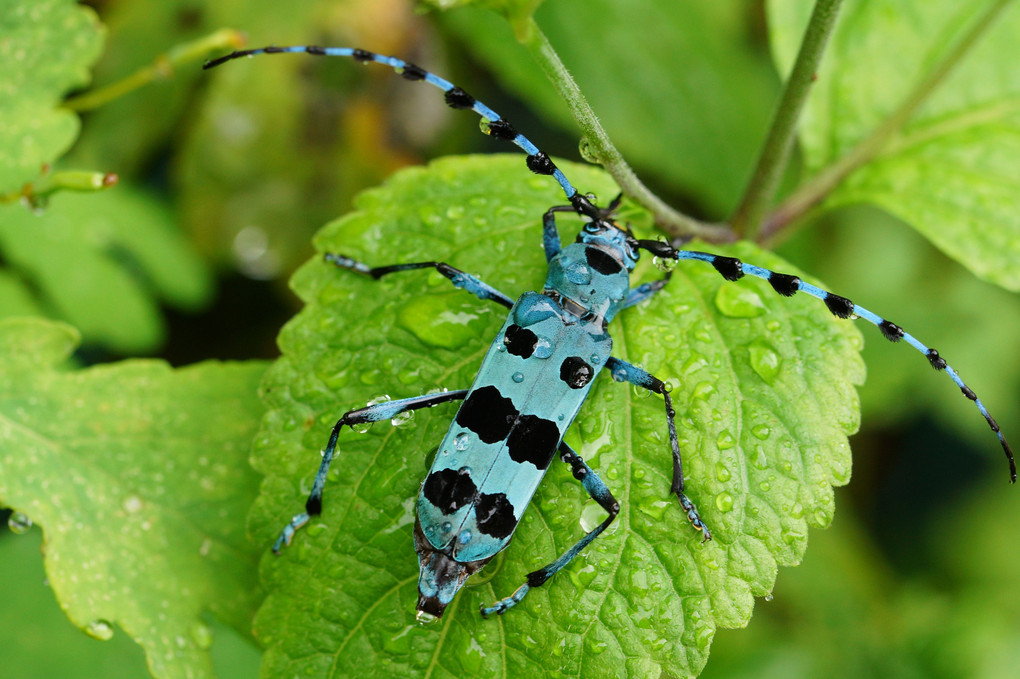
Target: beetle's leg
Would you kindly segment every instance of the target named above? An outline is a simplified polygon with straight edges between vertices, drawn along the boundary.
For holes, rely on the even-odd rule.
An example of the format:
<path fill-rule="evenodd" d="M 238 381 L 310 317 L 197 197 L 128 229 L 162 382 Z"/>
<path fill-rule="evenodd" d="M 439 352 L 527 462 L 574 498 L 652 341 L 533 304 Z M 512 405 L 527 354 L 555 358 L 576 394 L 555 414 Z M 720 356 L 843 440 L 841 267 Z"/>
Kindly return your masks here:
<path fill-rule="evenodd" d="M 377 280 L 385 275 L 397 272 L 429 268 L 433 268 L 450 280 L 455 287 L 466 290 L 481 299 L 494 301 L 508 308 L 513 307 L 513 300 L 476 277 L 443 262 L 430 261 L 374 267 L 340 254 L 326 253 L 324 258 L 338 267 L 356 272 L 370 277 Z"/>
<path fill-rule="evenodd" d="M 702 532 L 704 540 L 711 540 L 711 532 L 702 520 L 694 504 L 684 493 L 684 478 L 679 444 L 675 421 L 675 412 L 669 394 L 669 389 L 666 384 L 646 371 L 616 357 L 610 357 L 605 366 L 616 381 L 625 381 L 663 396 L 673 461 L 673 478 L 670 491 L 676 494 L 687 517 L 694 528 Z"/>
<path fill-rule="evenodd" d="M 664 288 L 669 281 L 671 276 L 671 272 L 667 272 L 663 278 L 644 284 L 632 289 L 623 303 L 621 309 L 625 309 L 645 301 Z"/>
<path fill-rule="evenodd" d="M 339 433 L 342 427 L 375 422 L 390 419 L 404 412 L 430 407 L 449 401 L 463 399 L 469 390 L 457 390 L 383 402 L 346 412 L 334 425 L 326 448 L 323 452 L 320 466 L 313 483 L 312 489 L 307 499 L 305 512 L 295 515 L 278 537 L 273 546 L 273 552 L 278 554 L 284 545 L 289 545 L 296 531 L 308 522 L 310 518 L 321 513 L 323 491 L 328 471 L 335 454 Z"/>
<path fill-rule="evenodd" d="M 526 583 L 520 586 L 511 596 L 496 602 L 490 607 L 483 607 L 479 610 L 484 618 L 493 613 L 501 614 L 521 601 L 531 588 L 540 586 L 564 567 L 611 524 L 619 512 L 620 506 L 608 488 L 596 473 L 584 462 L 582 458 L 565 443 L 561 442 L 559 446 L 561 460 L 571 465 L 573 476 L 580 481 L 592 499 L 608 512 L 608 516 L 601 524 L 590 531 L 555 561 L 540 569 L 528 574 Z"/>

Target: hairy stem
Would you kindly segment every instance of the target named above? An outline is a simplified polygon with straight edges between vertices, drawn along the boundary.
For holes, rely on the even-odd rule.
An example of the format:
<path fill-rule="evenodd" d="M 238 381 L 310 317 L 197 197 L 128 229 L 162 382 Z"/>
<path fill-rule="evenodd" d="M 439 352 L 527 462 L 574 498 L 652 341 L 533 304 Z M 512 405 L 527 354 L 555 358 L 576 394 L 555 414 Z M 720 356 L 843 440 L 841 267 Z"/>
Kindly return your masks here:
<path fill-rule="evenodd" d="M 78 112 L 89 111 L 100 107 L 130 92 L 156 80 L 169 78 L 177 67 L 206 57 L 208 53 L 225 49 L 235 49 L 244 45 L 242 33 L 232 29 L 222 29 L 207 36 L 175 47 L 166 53 L 159 56 L 152 64 L 141 69 L 121 80 L 104 87 L 71 98 L 64 102 L 63 107 Z"/>
<path fill-rule="evenodd" d="M 815 80 L 818 66 L 836 21 L 842 0 L 817 0 L 791 73 L 786 83 L 772 120 L 771 126 L 754 171 L 731 221 L 732 226 L 736 233 L 750 237 L 754 236 L 767 209 L 771 202 L 787 164 L 796 136 L 796 128 L 808 95 Z"/>
<path fill-rule="evenodd" d="M 884 150 L 903 126 L 945 79 L 991 25 L 1011 0 L 998 0 L 989 6 L 973 25 L 926 77 L 918 83 L 894 112 L 843 157 L 824 169 L 798 189 L 777 208 L 764 222 L 758 236 L 758 242 L 765 244 L 773 244 L 782 229 L 803 216 L 812 208 L 823 200 L 851 173 L 874 158 Z"/>
<path fill-rule="evenodd" d="M 540 65 L 560 95 L 567 103 L 583 135 L 583 142 L 587 147 L 588 155 L 594 157 L 611 175 L 627 196 L 650 211 L 659 227 L 670 237 L 679 238 L 697 237 L 714 242 L 727 242 L 735 239 L 729 227 L 699 221 L 677 211 L 664 202 L 642 183 L 613 144 L 581 92 L 576 82 L 570 74 L 547 39 L 531 17 L 522 21 L 516 33 L 518 38 Z"/>

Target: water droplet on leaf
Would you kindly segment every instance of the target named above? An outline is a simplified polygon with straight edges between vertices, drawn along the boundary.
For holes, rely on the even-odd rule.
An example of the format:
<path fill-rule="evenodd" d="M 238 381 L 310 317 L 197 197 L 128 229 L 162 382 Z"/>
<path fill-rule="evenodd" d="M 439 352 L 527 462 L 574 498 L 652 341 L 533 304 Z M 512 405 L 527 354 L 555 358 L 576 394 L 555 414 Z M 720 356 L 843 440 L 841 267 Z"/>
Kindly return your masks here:
<path fill-rule="evenodd" d="M 19 534 L 24 534 L 30 530 L 33 524 L 32 520 L 25 514 L 21 512 L 13 512 L 8 519 L 8 527 L 12 533 Z"/>

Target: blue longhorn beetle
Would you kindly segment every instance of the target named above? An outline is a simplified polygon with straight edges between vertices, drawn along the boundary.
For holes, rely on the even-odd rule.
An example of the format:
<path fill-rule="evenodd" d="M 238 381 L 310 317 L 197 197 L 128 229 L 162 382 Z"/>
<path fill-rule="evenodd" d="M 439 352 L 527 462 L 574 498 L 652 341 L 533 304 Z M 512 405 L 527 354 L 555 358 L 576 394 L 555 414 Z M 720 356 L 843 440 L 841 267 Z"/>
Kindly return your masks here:
<path fill-rule="evenodd" d="M 604 482 L 562 439 L 603 367 L 616 378 L 663 396 L 673 464 L 672 489 L 692 526 L 708 540 L 712 535 L 684 490 L 684 476 L 669 387 L 661 379 L 611 354 L 612 341 L 606 327 L 620 311 L 648 299 L 667 284 L 670 276 L 631 289 L 629 277 L 643 249 L 664 260 L 694 260 L 710 264 L 728 281 L 748 275 L 768 281 L 776 292 L 787 297 L 799 291 L 820 299 L 836 318 L 861 318 L 877 326 L 887 340 L 906 342 L 924 355 L 936 370 L 945 371 L 966 397 L 973 401 L 1001 443 L 1009 463 L 1011 483 L 1017 479 L 1014 458 L 1006 439 L 984 405 L 940 355 L 895 324 L 848 300 L 789 275 L 767 270 L 730 257 L 680 249 L 660 241 L 639 239 L 612 219 L 620 198 L 604 209 L 576 190 L 549 157 L 493 110 L 449 82 L 404 60 L 358 49 L 293 46 L 237 51 L 204 64 L 207 69 L 237 58 L 261 54 L 292 53 L 345 57 L 388 65 L 407 80 L 427 82 L 441 89 L 450 108 L 474 110 L 483 120 L 483 130 L 495 138 L 511 142 L 527 153 L 526 166 L 536 174 L 554 176 L 571 204 L 550 208 L 543 216 L 543 243 L 549 269 L 543 292 L 525 292 L 516 302 L 477 278 L 443 262 L 430 261 L 373 267 L 340 254 L 326 254 L 326 259 L 338 267 L 377 279 L 396 272 L 433 268 L 450 280 L 455 286 L 511 309 L 487 352 L 471 388 L 378 403 L 346 412 L 334 425 L 304 511 L 292 518 L 272 547 L 276 554 L 312 516 L 321 514 L 323 490 L 341 428 L 390 419 L 402 413 L 455 400 L 463 400 L 418 495 L 414 542 L 420 563 L 418 619 L 425 622 L 440 617 L 464 582 L 507 546 L 527 506 L 557 452 L 589 494 L 609 515 L 553 562 L 533 572 L 512 595 L 480 610 L 483 616 L 504 613 L 564 567 L 611 524 L 621 508 Z M 559 212 L 575 212 L 587 220 L 575 242 L 562 247 L 554 219 Z"/>

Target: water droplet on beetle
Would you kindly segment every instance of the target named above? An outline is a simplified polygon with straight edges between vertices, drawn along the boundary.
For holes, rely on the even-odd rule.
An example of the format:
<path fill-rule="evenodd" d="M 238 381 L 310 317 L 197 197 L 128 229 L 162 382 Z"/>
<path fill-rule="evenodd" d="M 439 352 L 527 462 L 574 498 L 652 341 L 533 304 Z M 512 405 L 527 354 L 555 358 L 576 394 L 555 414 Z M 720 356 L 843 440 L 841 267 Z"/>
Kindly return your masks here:
<path fill-rule="evenodd" d="M 552 354 L 554 350 L 554 346 L 550 339 L 543 336 L 538 336 L 532 355 L 537 358 L 544 359 L 549 358 Z"/>
<path fill-rule="evenodd" d="M 666 258 L 655 256 L 652 261 L 655 267 L 661 271 L 666 272 L 672 271 L 677 266 L 677 260 L 672 258 Z"/>
<path fill-rule="evenodd" d="M 408 410 L 394 416 L 391 420 L 392 426 L 401 426 L 410 423 L 414 417 L 414 411 Z"/>

